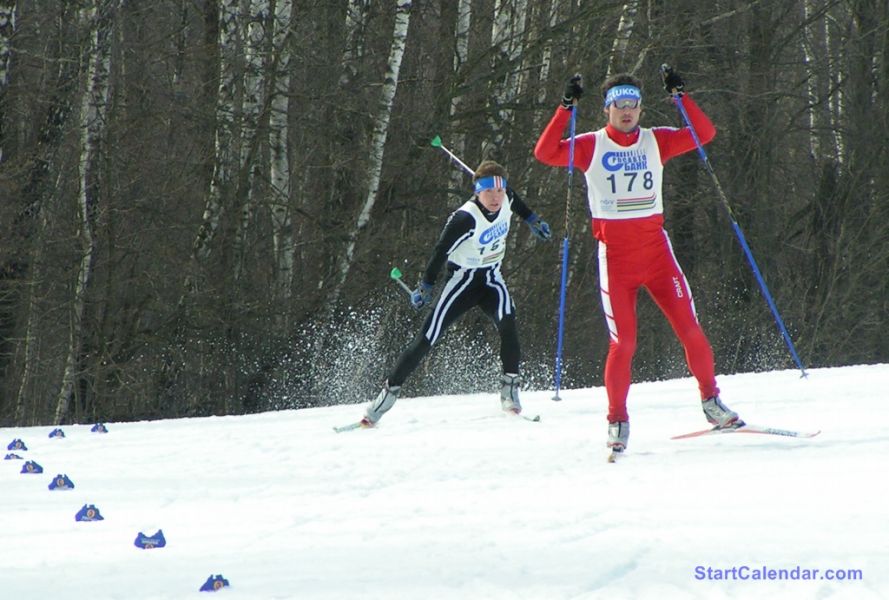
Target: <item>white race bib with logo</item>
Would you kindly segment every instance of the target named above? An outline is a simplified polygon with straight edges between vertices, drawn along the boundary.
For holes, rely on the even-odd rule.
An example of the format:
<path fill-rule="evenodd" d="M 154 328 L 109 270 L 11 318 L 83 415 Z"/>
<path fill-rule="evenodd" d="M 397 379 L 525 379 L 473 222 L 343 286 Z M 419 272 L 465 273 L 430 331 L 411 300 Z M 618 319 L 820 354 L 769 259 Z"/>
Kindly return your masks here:
<path fill-rule="evenodd" d="M 474 232 L 472 236 L 462 241 L 449 253 L 448 260 L 464 268 L 476 268 L 493 266 L 499 264 L 504 257 L 512 212 L 508 198 L 500 208 L 497 218 L 492 222 L 488 221 L 473 201 L 468 201 L 457 210 L 470 214 L 475 221 Z"/>
<path fill-rule="evenodd" d="M 592 218 L 607 219 L 628 219 L 644 217 L 663 213 L 662 194 L 662 180 L 663 168 L 656 139 L 651 129 L 641 129 L 637 143 L 627 147 L 619 145 L 610 139 L 604 128 L 595 132 L 595 149 L 591 163 L 585 174 L 587 182 L 589 206 Z"/>

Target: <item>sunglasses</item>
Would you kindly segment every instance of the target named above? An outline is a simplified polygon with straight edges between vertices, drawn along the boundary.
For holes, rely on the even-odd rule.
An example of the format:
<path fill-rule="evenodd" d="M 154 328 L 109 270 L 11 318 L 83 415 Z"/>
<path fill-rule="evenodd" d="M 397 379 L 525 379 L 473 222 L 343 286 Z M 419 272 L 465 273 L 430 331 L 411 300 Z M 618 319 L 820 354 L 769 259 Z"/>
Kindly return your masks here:
<path fill-rule="evenodd" d="M 640 100 L 637 99 L 627 98 L 620 99 L 616 100 L 611 104 L 618 109 L 631 109 L 638 108 L 640 104 Z"/>

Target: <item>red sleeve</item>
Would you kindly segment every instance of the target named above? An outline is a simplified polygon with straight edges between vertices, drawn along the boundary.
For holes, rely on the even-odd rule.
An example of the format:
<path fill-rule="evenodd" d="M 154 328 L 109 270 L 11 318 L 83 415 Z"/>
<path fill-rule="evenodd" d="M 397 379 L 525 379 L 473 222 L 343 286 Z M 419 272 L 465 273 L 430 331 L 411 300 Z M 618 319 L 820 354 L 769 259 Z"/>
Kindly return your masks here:
<path fill-rule="evenodd" d="M 652 128 L 657 141 L 661 156 L 662 164 L 676 156 L 696 149 L 696 144 L 690 130 L 687 126 L 680 129 L 665 127 Z M 687 93 L 683 98 L 683 105 L 701 143 L 706 145 L 716 136 L 716 129 L 710 119 L 697 105 Z"/>
<path fill-rule="evenodd" d="M 537 141 L 534 151 L 535 158 L 546 165 L 567 167 L 569 158 L 569 139 L 562 139 L 563 133 L 570 120 L 571 111 L 558 106 L 555 113 Z M 575 136 L 574 159 L 574 167 L 584 171 L 589 167 L 595 146 L 595 138 L 592 132 Z"/>

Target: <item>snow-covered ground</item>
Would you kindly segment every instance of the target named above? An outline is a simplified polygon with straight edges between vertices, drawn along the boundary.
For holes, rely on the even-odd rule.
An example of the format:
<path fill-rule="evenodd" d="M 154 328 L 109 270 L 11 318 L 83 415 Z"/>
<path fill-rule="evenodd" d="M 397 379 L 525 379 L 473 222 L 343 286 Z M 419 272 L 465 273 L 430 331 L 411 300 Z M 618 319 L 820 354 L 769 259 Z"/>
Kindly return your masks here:
<path fill-rule="evenodd" d="M 813 439 L 734 434 L 672 441 L 669 436 L 706 427 L 691 379 L 633 385 L 630 398 L 632 433 L 627 453 L 616 465 L 606 463 L 604 389 L 562 390 L 563 402 L 551 402 L 552 391 L 524 391 L 525 414 L 541 414 L 539 424 L 501 415 L 495 393 L 401 399 L 377 429 L 335 434 L 331 428 L 360 418 L 363 406 L 353 405 L 233 417 L 108 424 L 109 434 L 91 433 L 89 425 L 64 427 L 65 439 L 49 439 L 50 427 L 0 429 L 1 447 L 20 437 L 30 449 L 19 454 L 44 466 L 44 474 L 21 474 L 23 459 L 0 462 L 0 597 L 8 599 L 178 599 L 206 596 L 197 590 L 211 574 L 222 574 L 232 585 L 218 593 L 229 599 L 554 599 L 889 598 L 889 501 L 886 494 L 889 459 L 889 364 L 811 370 L 807 380 L 790 371 L 720 377 L 724 401 L 750 423 L 799 430 L 823 430 Z M 152 534 L 162 528 L 168 546 L 147 551 L 133 546 L 138 533 Z M 76 523 L 74 516 L 84 504 L 95 504 L 106 520 Z M 48 484 L 62 472 L 76 485 L 73 490 L 49 491 Z"/>

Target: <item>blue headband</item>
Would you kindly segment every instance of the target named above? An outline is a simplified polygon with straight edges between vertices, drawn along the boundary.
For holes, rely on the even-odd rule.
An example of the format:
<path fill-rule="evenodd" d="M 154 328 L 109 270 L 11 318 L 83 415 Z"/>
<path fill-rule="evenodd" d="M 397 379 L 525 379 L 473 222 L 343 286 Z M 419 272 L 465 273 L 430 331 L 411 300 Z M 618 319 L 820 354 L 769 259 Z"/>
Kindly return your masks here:
<path fill-rule="evenodd" d="M 507 182 L 505 178 L 500 176 L 488 176 L 479 179 L 475 182 L 474 187 L 475 193 L 479 193 L 484 190 L 489 189 L 500 188 L 507 189 Z"/>
<path fill-rule="evenodd" d="M 635 86 L 626 84 L 613 87 L 609 89 L 605 98 L 604 106 L 607 107 L 617 100 L 624 99 L 633 99 L 642 102 L 641 90 Z"/>

